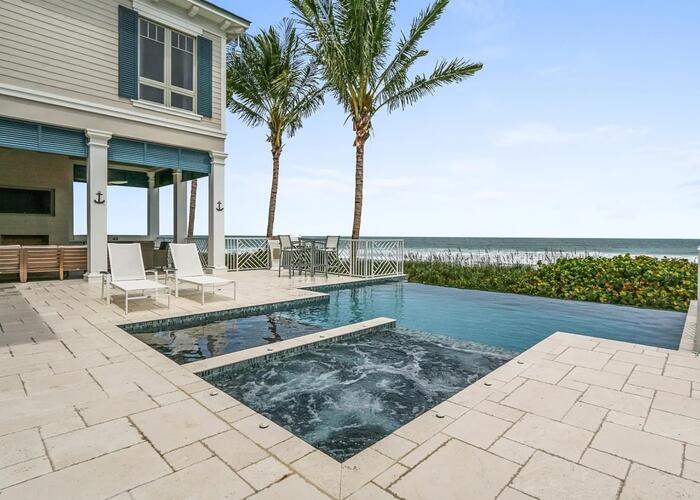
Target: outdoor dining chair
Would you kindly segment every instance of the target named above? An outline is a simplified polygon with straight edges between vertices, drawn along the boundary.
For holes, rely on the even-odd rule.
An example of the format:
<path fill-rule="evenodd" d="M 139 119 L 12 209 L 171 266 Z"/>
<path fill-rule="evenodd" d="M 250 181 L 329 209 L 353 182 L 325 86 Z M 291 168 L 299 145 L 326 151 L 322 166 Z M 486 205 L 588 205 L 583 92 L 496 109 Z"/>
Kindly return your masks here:
<path fill-rule="evenodd" d="M 232 280 L 219 277 L 204 273 L 195 243 L 181 244 L 170 243 L 169 249 L 173 264 L 174 269 L 175 289 L 175 296 L 179 298 L 179 282 L 182 282 L 196 285 L 201 291 L 201 304 L 204 304 L 205 292 L 206 287 L 212 287 L 212 293 L 215 293 L 216 288 L 233 284 L 234 300 L 236 299 L 236 282 Z"/>
<path fill-rule="evenodd" d="M 168 298 L 168 308 L 170 308 L 170 287 L 157 281 L 158 273 L 153 270 L 146 271 L 144 267 L 140 244 L 136 243 L 124 244 L 109 243 L 108 248 L 108 253 L 111 273 L 103 272 L 102 291 L 104 297 L 106 287 L 106 298 L 107 304 L 111 304 L 111 289 L 115 288 L 125 293 L 125 316 L 129 311 L 129 301 L 151 297 L 144 293 L 147 291 L 154 291 L 154 300 L 158 301 L 158 294 L 159 290 L 165 290 Z M 154 281 L 146 278 L 146 273 L 154 275 Z M 130 296 L 130 292 L 142 292 L 139 296 Z"/>
<path fill-rule="evenodd" d="M 279 235 L 280 245 L 280 257 L 278 267 L 278 277 L 281 277 L 281 270 L 284 264 L 289 270 L 289 277 L 291 278 L 294 269 L 298 264 L 301 254 L 301 250 L 298 245 L 293 242 L 291 235 Z"/>
<path fill-rule="evenodd" d="M 327 278 L 331 263 L 338 260 L 338 251 L 340 236 L 327 236 L 326 239 L 325 244 L 321 251 L 323 252 L 323 259 L 324 271 Z"/>

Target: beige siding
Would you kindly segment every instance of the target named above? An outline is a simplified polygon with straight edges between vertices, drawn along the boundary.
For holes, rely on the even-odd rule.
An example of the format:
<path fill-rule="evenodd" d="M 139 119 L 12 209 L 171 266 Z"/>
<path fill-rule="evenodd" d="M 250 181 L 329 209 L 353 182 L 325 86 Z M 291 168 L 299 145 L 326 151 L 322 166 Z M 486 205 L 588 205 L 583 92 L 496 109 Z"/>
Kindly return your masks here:
<path fill-rule="evenodd" d="M 69 157 L 0 148 L 0 186 L 19 188 L 46 188 L 54 190 L 54 215 L 10 214 L 0 214 L 0 235 L 48 235 L 50 244 L 67 244 L 71 240 L 73 217 L 73 162 Z"/>
<path fill-rule="evenodd" d="M 160 112 L 135 108 L 129 99 L 118 97 L 118 4 L 131 7 L 131 1 L 124 0 L 2 0 L 2 14 L 0 18 L 0 82 L 129 111 L 135 110 L 139 113 L 151 116 L 164 116 Z M 221 126 L 221 68 L 220 51 L 223 40 L 218 36 L 208 32 L 204 34 L 213 40 L 213 115 L 211 119 L 205 118 L 198 122 L 168 114 L 169 119 L 188 125 L 195 124 L 219 130 Z"/>

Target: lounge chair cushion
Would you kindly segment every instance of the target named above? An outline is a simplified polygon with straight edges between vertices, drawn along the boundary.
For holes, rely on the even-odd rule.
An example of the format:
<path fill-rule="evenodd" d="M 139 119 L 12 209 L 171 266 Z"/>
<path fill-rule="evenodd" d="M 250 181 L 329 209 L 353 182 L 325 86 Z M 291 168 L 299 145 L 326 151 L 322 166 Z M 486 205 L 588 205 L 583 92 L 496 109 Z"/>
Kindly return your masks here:
<path fill-rule="evenodd" d="M 146 290 L 167 289 L 169 286 L 150 280 L 125 280 L 127 281 L 111 282 L 112 286 L 126 292 L 127 291 L 142 290 Z"/>
<path fill-rule="evenodd" d="M 226 285 L 232 283 L 232 280 L 225 279 L 210 275 L 204 275 L 200 276 L 196 276 L 182 277 L 178 276 L 178 280 L 199 285 L 209 285 L 213 286 L 220 285 Z"/>

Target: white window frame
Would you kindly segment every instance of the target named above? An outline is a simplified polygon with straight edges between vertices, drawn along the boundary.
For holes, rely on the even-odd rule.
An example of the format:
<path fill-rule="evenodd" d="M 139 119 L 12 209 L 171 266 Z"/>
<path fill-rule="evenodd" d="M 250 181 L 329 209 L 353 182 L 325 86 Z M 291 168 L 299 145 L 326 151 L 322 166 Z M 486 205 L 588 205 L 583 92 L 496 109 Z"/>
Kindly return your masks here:
<path fill-rule="evenodd" d="M 179 111 L 178 112 L 197 115 L 197 88 L 198 84 L 197 77 L 197 37 L 183 31 L 171 28 L 150 19 L 141 16 L 139 19 L 138 40 L 139 38 L 138 63 L 139 73 L 138 77 L 139 89 L 139 98 L 137 102 L 147 104 L 150 106 L 165 107 L 169 110 Z M 141 76 L 141 59 L 142 55 L 141 46 L 141 22 L 142 20 L 160 27 L 164 29 L 164 82 L 157 81 Z M 173 32 L 193 39 L 193 89 L 189 90 L 171 84 L 172 36 Z M 164 99 L 163 104 L 141 98 L 141 84 L 164 90 Z M 192 110 L 185 109 L 171 105 L 171 93 L 173 92 L 184 95 L 192 98 Z"/>

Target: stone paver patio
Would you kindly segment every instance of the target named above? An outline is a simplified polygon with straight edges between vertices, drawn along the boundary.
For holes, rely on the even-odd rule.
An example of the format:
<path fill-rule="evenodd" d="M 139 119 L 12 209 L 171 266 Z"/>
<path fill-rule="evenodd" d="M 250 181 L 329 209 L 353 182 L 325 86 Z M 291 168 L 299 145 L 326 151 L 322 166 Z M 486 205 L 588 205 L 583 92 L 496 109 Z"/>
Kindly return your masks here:
<path fill-rule="evenodd" d="M 558 332 L 369 448 L 341 464 L 212 386 L 116 327 L 126 321 L 119 302 L 108 307 L 100 299 L 100 288 L 80 281 L 29 283 L 0 291 L 0 499 L 93 499 L 206 498 L 305 499 L 328 498 L 377 499 L 566 499 L 700 498 L 700 359 L 690 351 L 673 351 Z M 183 293 L 170 310 L 147 301 L 135 303 L 128 322 L 307 297 L 315 294 L 299 286 L 344 281 L 348 278 L 280 279 L 273 271 L 237 273 L 238 301 L 222 296 L 201 307 L 195 294 Z"/>

